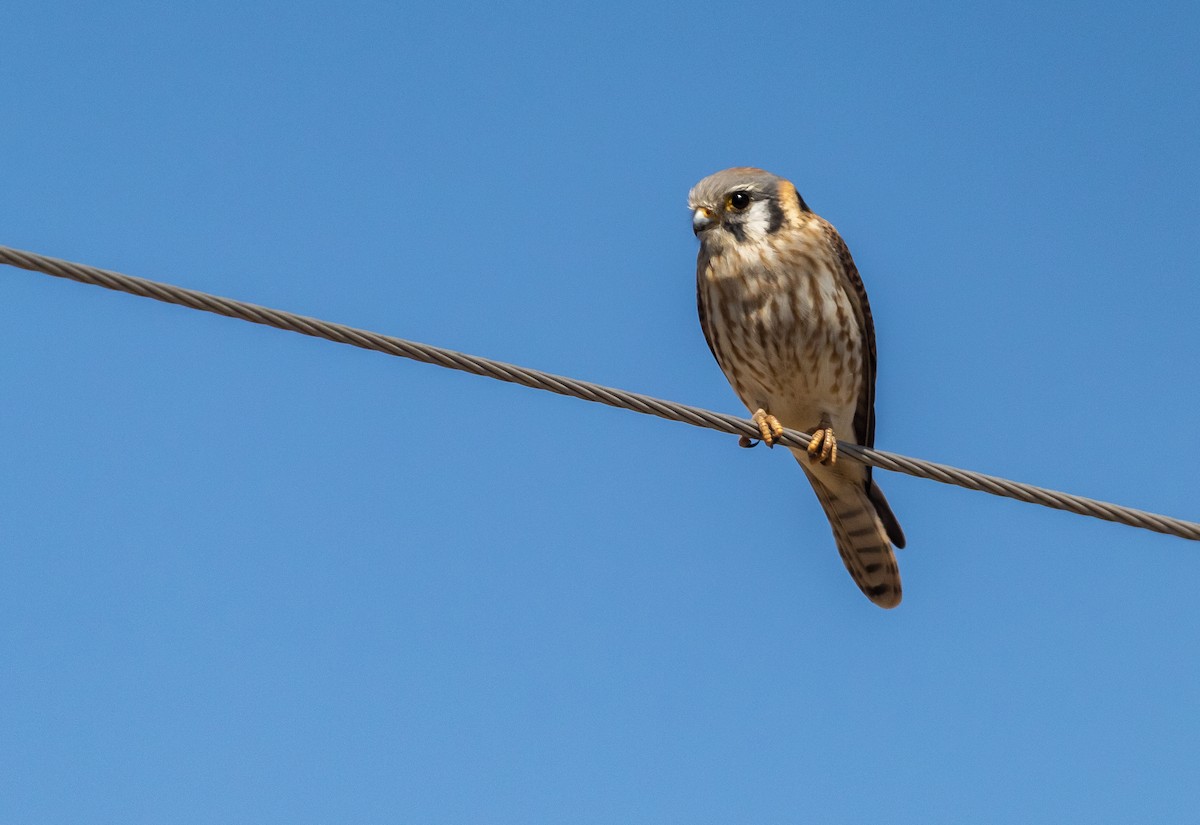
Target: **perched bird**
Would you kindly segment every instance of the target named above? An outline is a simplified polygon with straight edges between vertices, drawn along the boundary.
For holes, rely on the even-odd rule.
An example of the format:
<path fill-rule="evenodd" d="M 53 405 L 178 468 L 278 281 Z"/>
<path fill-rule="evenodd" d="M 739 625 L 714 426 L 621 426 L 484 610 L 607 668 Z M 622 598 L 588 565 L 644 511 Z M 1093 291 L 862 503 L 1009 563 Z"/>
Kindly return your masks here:
<path fill-rule="evenodd" d="M 829 520 L 840 556 L 859 589 L 877 605 L 891 609 L 901 602 L 901 580 L 892 547 L 904 548 L 905 537 L 869 467 L 856 461 L 837 461 L 837 435 L 860 445 L 873 446 L 876 351 L 872 318 L 865 289 L 847 246 L 832 225 L 811 211 L 790 181 L 760 169 L 741 167 L 720 171 L 700 181 L 688 194 L 694 231 L 700 241 L 697 271 L 698 307 L 701 325 L 711 351 L 739 397 L 752 413 L 763 439 L 770 447 L 786 427 L 814 434 L 806 450 L 791 451 L 804 469 Z"/>

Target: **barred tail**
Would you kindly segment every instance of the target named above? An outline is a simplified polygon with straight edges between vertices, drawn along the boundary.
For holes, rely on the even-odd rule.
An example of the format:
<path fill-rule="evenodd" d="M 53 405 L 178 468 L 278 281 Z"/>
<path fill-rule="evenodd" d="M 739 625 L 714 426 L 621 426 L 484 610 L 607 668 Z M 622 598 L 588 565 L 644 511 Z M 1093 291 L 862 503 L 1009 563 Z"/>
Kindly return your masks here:
<path fill-rule="evenodd" d="M 831 525 L 839 553 L 849 573 L 862 592 L 873 602 L 883 608 L 893 608 L 900 603 L 902 595 L 900 576 L 892 545 L 903 547 L 904 538 L 896 519 L 878 487 L 872 482 L 822 473 L 820 477 L 804 467 Z"/>

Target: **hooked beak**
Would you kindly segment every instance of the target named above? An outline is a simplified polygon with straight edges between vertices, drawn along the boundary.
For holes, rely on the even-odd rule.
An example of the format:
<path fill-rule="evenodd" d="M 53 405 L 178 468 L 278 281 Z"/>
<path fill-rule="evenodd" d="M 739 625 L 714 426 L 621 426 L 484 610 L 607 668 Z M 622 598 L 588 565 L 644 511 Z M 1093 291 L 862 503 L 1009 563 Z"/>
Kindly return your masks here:
<path fill-rule="evenodd" d="M 711 209 L 704 207 L 699 207 L 694 211 L 692 222 L 694 234 L 699 235 L 716 223 L 716 219 Z"/>

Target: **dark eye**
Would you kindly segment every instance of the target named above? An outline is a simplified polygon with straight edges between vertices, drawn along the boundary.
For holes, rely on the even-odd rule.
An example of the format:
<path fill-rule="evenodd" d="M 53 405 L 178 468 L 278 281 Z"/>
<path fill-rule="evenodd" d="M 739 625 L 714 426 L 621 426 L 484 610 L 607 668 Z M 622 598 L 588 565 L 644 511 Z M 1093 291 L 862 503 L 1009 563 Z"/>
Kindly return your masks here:
<path fill-rule="evenodd" d="M 729 207 L 736 211 L 741 211 L 745 209 L 750 205 L 751 197 L 749 193 L 744 191 L 733 192 L 729 197 Z"/>

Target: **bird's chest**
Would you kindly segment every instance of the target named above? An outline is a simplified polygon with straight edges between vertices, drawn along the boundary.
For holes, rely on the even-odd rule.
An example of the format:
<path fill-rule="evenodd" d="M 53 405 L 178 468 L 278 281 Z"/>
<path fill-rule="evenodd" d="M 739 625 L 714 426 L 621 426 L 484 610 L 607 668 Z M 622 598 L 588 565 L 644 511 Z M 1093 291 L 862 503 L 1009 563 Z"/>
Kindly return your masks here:
<path fill-rule="evenodd" d="M 720 364 L 742 400 L 750 406 L 767 405 L 809 409 L 815 406 L 853 407 L 862 381 L 862 335 L 852 303 L 829 264 L 813 257 L 799 262 L 785 262 L 771 256 L 730 250 L 701 266 L 698 288 L 709 339 Z"/>

